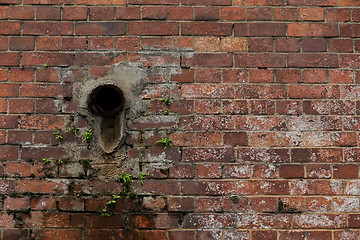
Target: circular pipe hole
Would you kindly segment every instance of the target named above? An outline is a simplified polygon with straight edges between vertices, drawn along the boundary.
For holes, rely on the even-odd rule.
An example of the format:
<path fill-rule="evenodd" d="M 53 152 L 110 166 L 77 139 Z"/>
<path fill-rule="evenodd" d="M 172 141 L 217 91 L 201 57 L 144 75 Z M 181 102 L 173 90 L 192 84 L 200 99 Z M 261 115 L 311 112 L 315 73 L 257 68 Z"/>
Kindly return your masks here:
<path fill-rule="evenodd" d="M 123 109 L 125 101 L 122 91 L 117 87 L 113 85 L 103 85 L 105 86 L 100 86 L 94 89 L 91 94 L 91 103 L 95 108 L 97 111 L 105 115 L 114 115 L 121 111 Z"/>

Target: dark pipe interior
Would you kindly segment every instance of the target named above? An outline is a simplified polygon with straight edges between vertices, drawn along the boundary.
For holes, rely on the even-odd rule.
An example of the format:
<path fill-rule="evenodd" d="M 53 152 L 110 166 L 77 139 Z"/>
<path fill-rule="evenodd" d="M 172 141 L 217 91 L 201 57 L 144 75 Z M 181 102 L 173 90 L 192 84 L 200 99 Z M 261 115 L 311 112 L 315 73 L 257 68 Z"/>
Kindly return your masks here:
<path fill-rule="evenodd" d="M 122 91 L 117 87 L 113 85 L 106 85 L 104 86 L 100 86 L 95 89 L 91 94 L 91 100 L 92 104 L 99 112 L 104 114 L 107 115 L 111 115 L 115 114 L 119 112 L 123 109 L 124 105 L 124 97 Z"/>

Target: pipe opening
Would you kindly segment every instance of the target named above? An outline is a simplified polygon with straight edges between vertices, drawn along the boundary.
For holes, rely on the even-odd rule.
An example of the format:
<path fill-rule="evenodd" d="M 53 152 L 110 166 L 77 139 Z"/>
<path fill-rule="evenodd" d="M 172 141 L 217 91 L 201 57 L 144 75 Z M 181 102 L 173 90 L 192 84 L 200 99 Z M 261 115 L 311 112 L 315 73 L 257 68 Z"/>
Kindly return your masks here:
<path fill-rule="evenodd" d="M 100 86 L 93 90 L 91 94 L 91 102 L 92 106 L 94 106 L 97 111 L 105 115 L 114 115 L 121 111 L 123 109 L 125 102 L 124 96 L 121 90 L 117 87 L 113 85 L 103 85 L 105 86 Z"/>

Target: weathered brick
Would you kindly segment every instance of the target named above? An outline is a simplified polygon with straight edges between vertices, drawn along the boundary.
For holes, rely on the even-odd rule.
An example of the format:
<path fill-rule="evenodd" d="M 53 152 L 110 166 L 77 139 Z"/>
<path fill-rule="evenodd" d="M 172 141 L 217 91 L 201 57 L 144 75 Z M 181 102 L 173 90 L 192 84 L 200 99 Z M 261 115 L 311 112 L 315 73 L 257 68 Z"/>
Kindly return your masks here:
<path fill-rule="evenodd" d="M 153 35 L 157 36 L 168 35 L 178 35 L 179 31 L 179 24 L 174 22 L 129 22 L 128 25 L 128 34 L 131 35 Z"/>
<path fill-rule="evenodd" d="M 79 22 L 81 23 L 76 23 L 75 27 L 75 31 L 77 35 L 124 35 L 126 31 L 126 24 L 122 22 L 102 22 L 98 23 L 92 22 Z"/>

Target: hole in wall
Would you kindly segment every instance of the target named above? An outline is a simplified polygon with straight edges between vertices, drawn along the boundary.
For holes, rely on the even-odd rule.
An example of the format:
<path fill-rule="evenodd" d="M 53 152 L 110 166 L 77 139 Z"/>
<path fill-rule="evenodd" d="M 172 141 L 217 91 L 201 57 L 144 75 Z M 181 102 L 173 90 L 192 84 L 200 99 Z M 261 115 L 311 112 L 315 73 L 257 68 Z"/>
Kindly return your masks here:
<path fill-rule="evenodd" d="M 91 100 L 91 105 L 95 108 L 96 112 L 103 114 L 107 116 L 112 116 L 117 114 L 121 111 L 123 110 L 125 103 L 125 99 L 123 93 L 117 86 L 111 85 L 105 85 L 97 87 L 93 90 L 90 96 Z"/>

